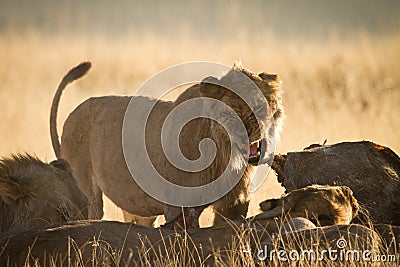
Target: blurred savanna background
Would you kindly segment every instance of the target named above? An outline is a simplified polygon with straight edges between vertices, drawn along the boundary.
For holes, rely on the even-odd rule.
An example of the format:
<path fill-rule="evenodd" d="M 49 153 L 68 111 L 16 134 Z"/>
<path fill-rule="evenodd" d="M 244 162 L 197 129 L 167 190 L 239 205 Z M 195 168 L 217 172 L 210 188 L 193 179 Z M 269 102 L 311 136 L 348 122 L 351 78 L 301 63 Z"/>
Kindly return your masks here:
<path fill-rule="evenodd" d="M 231 65 L 240 59 L 244 66 L 255 72 L 277 72 L 284 82 L 284 103 L 286 114 L 284 129 L 277 150 L 281 153 L 299 150 L 313 143 L 323 143 L 326 138 L 328 144 L 344 141 L 370 140 L 389 147 L 400 154 L 400 2 L 395 0 L 367 1 L 362 0 L 348 1 L 344 0 L 328 1 L 309 0 L 301 1 L 233 1 L 184 1 L 178 0 L 170 1 L 42 0 L 0 0 L 0 156 L 27 151 L 47 161 L 55 159 L 51 146 L 49 131 L 49 115 L 52 98 L 60 79 L 69 69 L 82 61 L 89 60 L 94 64 L 89 74 L 69 87 L 62 96 L 58 121 L 60 133 L 66 116 L 81 102 L 91 96 L 114 94 L 132 94 L 147 78 L 169 66 L 190 61 L 211 61 Z M 283 191 L 272 172 L 254 196 L 252 211 L 255 212 L 255 203 L 259 200 L 280 195 Z M 105 218 L 118 218 L 118 210 L 108 205 Z"/>

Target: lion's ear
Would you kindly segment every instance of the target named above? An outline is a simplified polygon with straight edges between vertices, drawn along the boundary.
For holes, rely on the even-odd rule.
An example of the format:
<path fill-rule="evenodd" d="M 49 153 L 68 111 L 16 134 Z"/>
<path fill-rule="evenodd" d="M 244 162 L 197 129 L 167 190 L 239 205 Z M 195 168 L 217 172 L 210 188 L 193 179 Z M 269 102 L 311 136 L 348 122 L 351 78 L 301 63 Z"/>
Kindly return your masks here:
<path fill-rule="evenodd" d="M 262 72 L 264 73 L 259 73 L 258 76 L 262 79 L 267 81 L 280 82 L 280 79 L 278 74 L 274 73 L 270 73 Z"/>
<path fill-rule="evenodd" d="M 70 174 L 72 174 L 72 170 L 68 162 L 65 160 L 61 158 L 58 159 L 51 162 L 50 161 L 50 165 L 51 165 L 57 168 L 67 172 Z"/>
<path fill-rule="evenodd" d="M 267 211 L 271 210 L 275 208 L 279 205 L 280 205 L 280 200 L 282 199 L 269 199 L 264 201 L 260 203 L 259 204 L 259 205 L 262 210 L 263 211 Z"/>
<path fill-rule="evenodd" d="M 8 205 L 14 207 L 17 205 L 19 200 L 30 196 L 29 192 L 26 191 L 21 185 L 16 182 L 11 180 L 11 179 L 0 177 L 0 198 Z"/>
<path fill-rule="evenodd" d="M 202 97 L 208 97 L 216 99 L 221 99 L 224 94 L 224 88 L 219 85 L 220 81 L 216 78 L 212 76 L 209 76 L 201 81 L 199 89 L 200 93 Z"/>

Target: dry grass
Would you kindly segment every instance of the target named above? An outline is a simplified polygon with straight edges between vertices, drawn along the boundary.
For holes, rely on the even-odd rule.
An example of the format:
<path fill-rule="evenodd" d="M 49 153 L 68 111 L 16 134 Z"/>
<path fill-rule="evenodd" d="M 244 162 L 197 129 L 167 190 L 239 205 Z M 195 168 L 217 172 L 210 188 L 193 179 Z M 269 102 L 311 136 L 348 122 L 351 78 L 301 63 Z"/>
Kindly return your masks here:
<path fill-rule="evenodd" d="M 141 237 L 141 247 L 131 247 L 124 241 L 123 246 L 116 249 L 100 236 L 94 236 L 91 240 L 80 246 L 70 237 L 67 241 L 67 250 L 63 253 L 45 253 L 46 257 L 39 261 L 29 253 L 26 259 L 25 267 L 45 267 L 72 266 L 76 267 L 91 266 L 157 266 L 161 267 L 172 266 L 297 266 L 305 267 L 364 266 L 398 266 L 400 262 L 398 255 L 393 250 L 397 245 L 388 245 L 377 236 L 356 233 L 349 230 L 343 233 L 342 238 L 348 242 L 343 250 L 338 250 L 336 240 L 321 234 L 307 235 L 307 231 L 295 231 L 285 237 L 278 234 L 270 234 L 261 229 L 255 230 L 254 226 L 232 226 L 236 233 L 228 246 L 223 249 L 214 249 L 214 253 L 210 254 L 205 253 L 202 247 L 194 243 L 190 236 L 184 233 L 163 237 L 158 244 L 153 244 L 145 237 Z M 371 251 L 371 261 L 367 262 L 362 257 L 362 253 L 367 250 Z M 277 256 L 277 251 L 285 251 L 287 254 L 281 254 L 282 260 Z M 361 257 L 353 256 L 349 251 L 357 251 Z M 313 251 L 315 259 L 309 254 L 304 251 Z M 328 254 L 323 250 L 332 250 L 332 254 Z M 288 254 L 296 251 L 298 254 Z"/>
<path fill-rule="evenodd" d="M 285 125 L 278 151 L 282 152 L 298 150 L 312 143 L 320 143 L 327 139 L 328 143 L 366 139 L 388 146 L 400 152 L 400 129 L 399 125 L 400 103 L 400 35 L 389 35 L 378 38 L 367 34 L 356 34 L 347 39 L 340 39 L 333 36 L 327 40 L 285 40 L 266 34 L 251 36 L 241 34 L 230 40 L 195 40 L 185 35 L 175 39 L 136 32 L 132 32 L 123 38 L 113 39 L 65 35 L 48 36 L 34 31 L 27 31 L 23 33 L 8 33 L 0 35 L 0 101 L 2 122 L 0 126 L 0 155 L 26 151 L 37 155 L 44 160 L 54 159 L 49 134 L 49 111 L 52 98 L 59 81 L 67 70 L 84 60 L 92 61 L 94 66 L 89 75 L 71 86 L 65 93 L 61 101 L 59 120 L 59 131 L 67 115 L 81 102 L 90 96 L 112 94 L 133 94 L 140 84 L 153 74 L 171 65 L 194 60 L 214 61 L 230 65 L 240 59 L 250 70 L 278 72 L 284 80 L 286 117 Z M 253 198 L 251 209 L 255 213 L 255 203 L 264 198 L 280 196 L 282 189 L 271 174 L 262 188 Z"/>

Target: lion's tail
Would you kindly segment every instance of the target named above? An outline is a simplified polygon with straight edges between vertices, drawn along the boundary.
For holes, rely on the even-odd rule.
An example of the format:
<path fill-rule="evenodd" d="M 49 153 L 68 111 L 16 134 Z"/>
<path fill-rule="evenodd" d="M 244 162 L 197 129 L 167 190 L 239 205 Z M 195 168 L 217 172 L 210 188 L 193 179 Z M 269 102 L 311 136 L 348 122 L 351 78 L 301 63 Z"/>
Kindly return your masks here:
<path fill-rule="evenodd" d="M 62 92 L 68 84 L 80 78 L 86 74 L 91 67 L 91 62 L 83 62 L 69 71 L 63 78 L 59 85 L 54 97 L 51 108 L 50 117 L 50 132 L 52 143 L 53 149 L 57 158 L 60 158 L 61 155 L 60 150 L 60 146 L 59 137 L 57 131 L 57 118 L 58 108 Z"/>

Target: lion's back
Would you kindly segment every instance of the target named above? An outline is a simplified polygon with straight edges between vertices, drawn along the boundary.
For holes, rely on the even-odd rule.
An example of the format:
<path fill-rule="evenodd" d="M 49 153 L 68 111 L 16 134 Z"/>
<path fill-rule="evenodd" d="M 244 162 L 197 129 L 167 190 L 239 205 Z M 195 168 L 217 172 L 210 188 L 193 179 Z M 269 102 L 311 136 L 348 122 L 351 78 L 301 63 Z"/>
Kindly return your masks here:
<path fill-rule="evenodd" d="M 61 153 L 62 157 L 69 161 L 86 156 L 87 157 L 92 153 L 94 153 L 93 148 L 88 149 L 92 143 L 104 142 L 106 139 L 118 141 L 117 135 L 118 136 L 122 126 L 124 113 L 126 108 L 129 103 L 131 97 L 106 96 L 108 97 L 93 97 L 80 104 L 68 117 L 64 124 L 62 137 L 61 140 Z M 74 166 L 74 163 L 69 162 Z"/>

